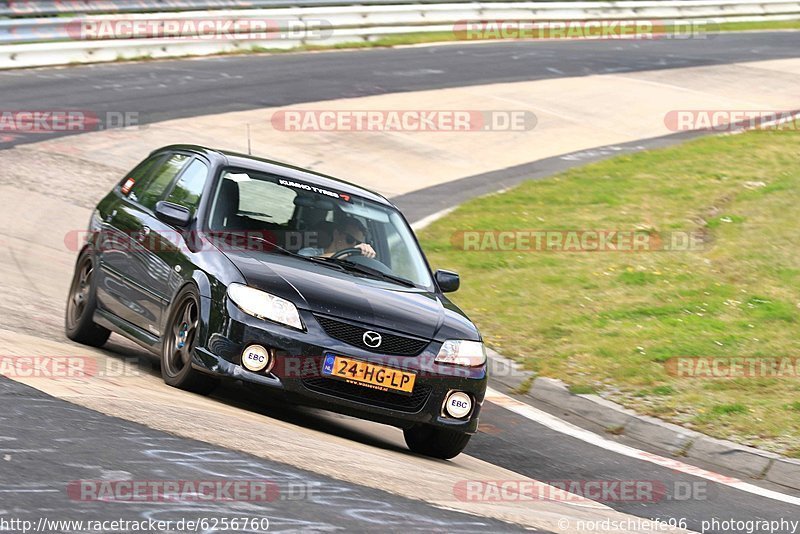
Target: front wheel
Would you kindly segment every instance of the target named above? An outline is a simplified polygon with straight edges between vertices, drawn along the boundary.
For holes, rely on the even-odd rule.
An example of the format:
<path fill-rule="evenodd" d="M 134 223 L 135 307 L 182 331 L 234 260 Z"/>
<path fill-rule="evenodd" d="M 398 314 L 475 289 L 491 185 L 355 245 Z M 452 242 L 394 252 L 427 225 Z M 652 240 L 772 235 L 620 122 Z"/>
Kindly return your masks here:
<path fill-rule="evenodd" d="M 417 425 L 404 430 L 405 441 L 411 451 L 424 455 L 441 459 L 450 459 L 462 453 L 472 435 L 450 429 L 425 425 Z"/>
<path fill-rule="evenodd" d="M 67 301 L 65 317 L 65 334 L 69 339 L 89 346 L 100 347 L 108 340 L 111 332 L 106 328 L 96 325 L 92 319 L 96 308 L 96 301 L 94 279 L 94 263 L 90 254 L 85 251 L 79 256 L 76 266 Z"/>
<path fill-rule="evenodd" d="M 164 334 L 161 363 L 162 377 L 168 385 L 189 391 L 205 395 L 211 393 L 218 384 L 218 380 L 193 368 L 192 363 L 192 355 L 199 332 L 200 316 L 199 296 L 193 287 L 189 286 L 178 294 L 171 309 Z"/>

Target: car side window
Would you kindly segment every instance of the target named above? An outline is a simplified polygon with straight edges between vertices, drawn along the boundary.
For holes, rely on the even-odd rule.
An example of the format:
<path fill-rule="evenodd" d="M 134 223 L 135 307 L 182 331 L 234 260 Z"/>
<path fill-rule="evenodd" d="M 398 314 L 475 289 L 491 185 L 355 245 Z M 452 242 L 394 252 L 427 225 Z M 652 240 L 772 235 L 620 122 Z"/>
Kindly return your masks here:
<path fill-rule="evenodd" d="M 209 170 L 207 165 L 198 159 L 194 159 L 183 172 L 166 200 L 190 209 L 192 213 L 197 209 L 208 175 Z"/>
<path fill-rule="evenodd" d="M 159 162 L 163 161 L 166 156 L 162 153 L 148 158 L 139 163 L 135 168 L 125 175 L 125 177 L 120 184 L 120 188 L 123 195 L 127 195 L 141 182 L 147 182 L 151 172 L 158 167 Z"/>
<path fill-rule="evenodd" d="M 130 199 L 148 208 L 153 209 L 155 205 L 161 198 L 165 190 L 173 180 L 188 162 L 190 156 L 183 154 L 174 154 L 150 174 L 150 178 L 134 185 L 129 195 Z"/>

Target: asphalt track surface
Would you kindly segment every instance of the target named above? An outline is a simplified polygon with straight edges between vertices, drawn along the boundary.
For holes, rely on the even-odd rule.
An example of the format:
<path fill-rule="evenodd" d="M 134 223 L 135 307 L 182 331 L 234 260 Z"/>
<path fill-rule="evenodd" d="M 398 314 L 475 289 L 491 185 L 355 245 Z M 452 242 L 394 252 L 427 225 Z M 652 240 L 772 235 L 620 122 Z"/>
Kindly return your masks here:
<path fill-rule="evenodd" d="M 622 41 L 503 43 L 423 47 L 334 53 L 215 58 L 202 60 L 153 62 L 0 73 L 0 102 L 4 109 L 76 108 L 98 111 L 138 110 L 142 122 L 337 98 L 510 81 L 708 65 L 796 57 L 800 48 L 800 33 L 746 33 L 715 36 L 707 41 Z M 498 531 L 512 526 L 458 514 L 368 489 L 325 479 L 317 475 L 158 432 L 82 409 L 1 378 L 0 391 L 4 408 L 0 428 L 3 437 L 16 437 L 18 443 L 0 443 L 3 448 L 46 452 L 47 461 L 16 461 L 21 453 L 14 453 L 14 461 L 0 461 L 0 482 L 5 492 L 0 499 L 0 508 L 38 516 L 51 507 L 55 517 L 68 509 L 115 517 L 113 506 L 96 503 L 79 508 L 62 497 L 16 491 L 24 484 L 43 491 L 65 481 L 92 477 L 88 465 L 97 470 L 120 464 L 136 478 L 198 478 L 193 461 L 167 456 L 143 458 L 132 444 L 148 442 L 157 448 L 221 455 L 228 460 L 219 475 L 236 477 L 238 465 L 255 465 L 281 480 L 316 480 L 341 487 L 350 494 L 421 518 L 419 523 L 393 523 L 392 530 L 431 530 L 456 531 L 459 524 L 466 530 Z M 465 453 L 539 480 L 658 480 L 667 490 L 667 495 L 653 502 L 607 502 L 610 507 L 644 518 L 686 519 L 689 529 L 700 531 L 701 521 L 713 519 L 800 519 L 799 508 L 616 454 L 563 435 L 489 403 L 481 418 L 485 424 Z M 614 151 L 595 150 L 460 180 L 396 199 L 414 221 L 446 206 L 447 196 L 469 184 L 465 197 L 565 168 L 610 156 Z M 326 522 L 357 531 L 375 526 L 358 517 L 309 505 L 282 501 L 274 516 L 289 522 Z M 676 135 L 629 145 L 628 150 L 674 143 L 688 136 Z M 17 137 L 4 147 L 42 140 L 42 135 Z M 623 437 L 614 439 L 666 456 L 665 452 Z M 685 500 L 676 493 L 687 485 L 701 489 Z M 217 395 L 223 402 L 236 396 L 237 389 L 227 388 Z M 749 481 L 790 495 L 798 493 L 759 481 Z M 160 507 L 143 507 L 128 512 L 145 514 Z M 414 209 L 423 197 L 439 199 Z M 243 403 L 243 409 L 260 410 L 258 403 Z M 320 419 L 310 417 L 304 424 L 323 425 Z M 454 528 L 446 527 L 437 521 L 453 521 Z M 710 466 L 689 462 L 719 472 Z"/>
<path fill-rule="evenodd" d="M 57 521 L 116 521 L 172 521 L 171 531 L 179 532 L 194 529 L 179 528 L 179 521 L 222 520 L 226 518 L 258 522 L 254 527 L 236 532 L 282 531 L 321 532 L 340 530 L 363 532 L 378 529 L 387 524 L 394 530 L 410 532 L 516 532 L 524 529 L 507 523 L 446 510 L 377 490 L 340 481 L 238 452 L 217 448 L 201 442 L 177 437 L 52 398 L 32 388 L 0 377 L 0 398 L 3 408 L 0 418 L 0 454 L 8 458 L 0 463 L 0 513 L 36 524 L 44 517 L 50 527 L 42 532 L 86 532 L 86 528 L 53 528 Z M 154 500 L 107 502 L 95 498 L 102 496 L 102 486 L 90 486 L 82 493 L 77 481 L 123 480 L 216 482 L 227 478 L 252 481 L 254 489 L 261 480 L 271 482 L 264 499 L 254 490 L 250 491 L 256 501 L 189 500 L 180 503 Z"/>
<path fill-rule="evenodd" d="M 800 48 L 800 32 L 714 34 L 705 39 L 677 40 L 630 40 L 501 42 L 313 53 L 221 57 L 208 59 L 155 61 L 132 64 L 120 63 L 67 68 L 5 71 L 0 73 L 0 106 L 8 110 L 74 109 L 95 112 L 138 112 L 140 124 L 194 116 L 335 99 L 486 84 L 724 64 L 796 57 Z M 27 134 L 6 142 L 1 148 L 51 138 L 44 134 Z"/>

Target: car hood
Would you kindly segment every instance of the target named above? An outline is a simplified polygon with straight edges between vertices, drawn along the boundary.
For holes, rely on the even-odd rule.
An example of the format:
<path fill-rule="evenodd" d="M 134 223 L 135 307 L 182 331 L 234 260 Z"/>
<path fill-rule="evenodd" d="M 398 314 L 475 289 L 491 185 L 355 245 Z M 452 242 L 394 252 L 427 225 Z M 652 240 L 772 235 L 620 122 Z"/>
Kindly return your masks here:
<path fill-rule="evenodd" d="M 421 289 L 404 287 L 388 282 L 360 276 L 291 256 L 265 252 L 245 250 L 223 252 L 241 272 L 249 286 L 271 293 L 291 301 L 299 308 L 325 315 L 428 339 L 460 339 L 479 340 L 480 336 L 476 328 L 461 310 L 441 295 Z"/>

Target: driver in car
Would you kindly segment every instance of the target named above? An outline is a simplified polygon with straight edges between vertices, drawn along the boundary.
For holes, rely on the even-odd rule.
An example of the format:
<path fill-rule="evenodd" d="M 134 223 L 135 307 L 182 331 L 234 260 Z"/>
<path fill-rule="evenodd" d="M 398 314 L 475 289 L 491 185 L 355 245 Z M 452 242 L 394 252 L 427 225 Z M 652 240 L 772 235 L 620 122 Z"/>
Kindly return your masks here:
<path fill-rule="evenodd" d="M 298 254 L 306 256 L 320 256 L 329 257 L 341 251 L 348 249 L 358 249 L 365 258 L 376 258 L 376 252 L 370 244 L 365 242 L 367 232 L 363 224 L 358 220 L 352 217 L 339 218 L 334 227 L 330 243 L 326 248 L 310 247 L 305 247 L 298 251 Z"/>

